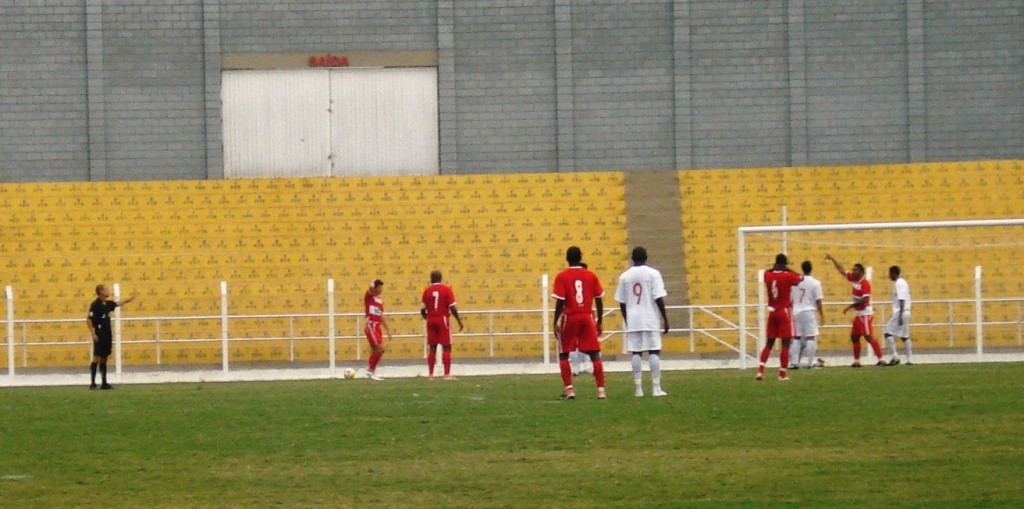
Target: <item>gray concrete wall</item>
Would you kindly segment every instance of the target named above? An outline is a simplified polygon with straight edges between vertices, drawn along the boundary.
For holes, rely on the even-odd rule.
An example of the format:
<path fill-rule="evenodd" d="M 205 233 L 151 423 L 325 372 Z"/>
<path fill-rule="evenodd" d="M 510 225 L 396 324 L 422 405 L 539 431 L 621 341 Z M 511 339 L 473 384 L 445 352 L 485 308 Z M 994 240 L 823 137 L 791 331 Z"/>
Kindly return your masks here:
<path fill-rule="evenodd" d="M 451 56 L 454 72 L 453 81 L 443 83 L 454 88 L 448 93 L 452 100 L 438 106 L 450 108 L 456 122 L 440 133 L 442 138 L 452 137 L 458 149 L 452 162 L 443 157 L 443 170 L 453 173 L 528 171 L 550 171 L 557 157 L 554 46 L 555 42 L 554 5 L 550 2 L 512 2 L 485 0 L 470 2 L 455 1 L 450 23 L 454 38 Z"/>
<path fill-rule="evenodd" d="M 693 0 L 485 0 L 474 2 L 402 0 L 371 2 L 236 0 L 37 0 L 0 8 L 0 182 L 64 180 L 197 179 L 222 177 L 219 57 L 224 53 L 437 50 L 441 165 L 443 173 L 566 171 L 889 163 L 1024 157 L 1024 0 L 961 1 Z"/>
<path fill-rule="evenodd" d="M 16 7 L 0 7 L 0 181 L 89 180 L 88 100 L 86 74 L 85 33 L 85 8 L 80 1 L 27 6 L 27 1 Z"/>
<path fill-rule="evenodd" d="M 923 160 L 933 161 L 994 158 L 1020 158 L 1024 152 L 1024 31 L 1024 0 L 991 0 L 983 2 L 960 1 L 924 2 L 923 27 L 924 125 Z"/>

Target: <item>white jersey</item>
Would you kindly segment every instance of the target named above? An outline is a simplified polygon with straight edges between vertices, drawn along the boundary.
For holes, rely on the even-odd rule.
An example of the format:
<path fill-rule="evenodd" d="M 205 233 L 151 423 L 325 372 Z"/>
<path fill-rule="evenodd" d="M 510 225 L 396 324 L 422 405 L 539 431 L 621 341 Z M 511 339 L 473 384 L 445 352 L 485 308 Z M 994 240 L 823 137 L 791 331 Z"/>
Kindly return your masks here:
<path fill-rule="evenodd" d="M 794 289 L 793 311 L 795 315 L 805 311 L 817 311 L 817 301 L 823 298 L 822 286 L 819 280 L 810 275 L 804 275 L 802 280 Z"/>
<path fill-rule="evenodd" d="M 893 313 L 898 313 L 900 309 L 900 300 L 904 300 L 904 311 L 910 312 L 911 306 L 911 298 L 909 285 L 905 279 L 899 276 L 894 283 L 893 288 L 892 307 Z"/>
<path fill-rule="evenodd" d="M 646 265 L 638 265 L 630 268 L 621 274 L 615 294 L 616 301 L 626 305 L 626 322 L 624 326 L 625 331 L 660 331 L 662 322 L 660 312 L 657 307 L 656 299 L 668 296 L 663 279 L 659 271 Z"/>

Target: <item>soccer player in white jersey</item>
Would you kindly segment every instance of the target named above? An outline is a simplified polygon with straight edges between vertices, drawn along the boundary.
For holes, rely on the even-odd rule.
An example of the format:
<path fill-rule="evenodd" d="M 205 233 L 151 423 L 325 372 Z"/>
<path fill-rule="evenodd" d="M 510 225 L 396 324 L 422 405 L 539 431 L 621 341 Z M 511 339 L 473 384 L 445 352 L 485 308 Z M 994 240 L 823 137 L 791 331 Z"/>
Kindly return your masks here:
<path fill-rule="evenodd" d="M 642 354 L 647 351 L 652 383 L 652 396 L 657 397 L 668 396 L 661 386 L 660 353 L 662 346 L 662 333 L 668 334 L 669 327 L 663 299 L 667 294 L 662 276 L 658 270 L 646 265 L 648 256 L 644 247 L 635 247 L 632 253 L 633 266 L 621 274 L 615 294 L 615 298 L 620 304 L 627 349 L 632 355 L 632 370 L 636 397 L 644 396 L 642 385 Z"/>
<path fill-rule="evenodd" d="M 820 317 L 820 324 L 824 323 L 822 299 L 823 294 L 821 282 L 811 275 L 813 268 L 811 261 L 804 261 L 801 266 L 804 275 L 803 279 L 794 289 L 794 317 L 796 333 L 798 341 L 793 342 L 790 351 L 790 369 L 796 370 L 801 367 L 800 360 L 802 352 L 806 357 L 807 361 L 802 367 L 809 368 L 815 368 L 821 366 L 816 357 L 816 337 L 819 333 L 819 324 L 818 317 Z"/>
<path fill-rule="evenodd" d="M 894 336 L 899 337 L 904 344 L 907 357 L 907 365 L 911 364 L 912 342 L 909 336 L 909 325 L 911 306 L 911 300 L 909 284 L 901 275 L 901 267 L 893 265 L 889 269 L 889 277 L 893 281 L 892 314 L 884 330 L 884 337 L 894 357 L 889 362 L 890 367 L 901 363 Z"/>

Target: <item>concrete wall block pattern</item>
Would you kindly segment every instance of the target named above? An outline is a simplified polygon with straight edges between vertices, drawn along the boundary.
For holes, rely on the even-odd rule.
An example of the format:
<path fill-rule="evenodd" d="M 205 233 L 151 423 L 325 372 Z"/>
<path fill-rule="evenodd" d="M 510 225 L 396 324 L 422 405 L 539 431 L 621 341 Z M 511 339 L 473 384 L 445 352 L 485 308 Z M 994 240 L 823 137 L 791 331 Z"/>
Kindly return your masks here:
<path fill-rule="evenodd" d="M 892 163 L 1024 157 L 1024 3 L 1020 0 L 877 1 L 781 0 L 526 0 L 342 2 L 323 0 L 57 0 L 45 2 L 11 2 L 0 11 L 0 181 L 221 178 L 223 174 L 220 92 L 220 58 L 229 53 L 384 51 L 437 51 L 440 160 L 442 173 L 567 171 Z"/>

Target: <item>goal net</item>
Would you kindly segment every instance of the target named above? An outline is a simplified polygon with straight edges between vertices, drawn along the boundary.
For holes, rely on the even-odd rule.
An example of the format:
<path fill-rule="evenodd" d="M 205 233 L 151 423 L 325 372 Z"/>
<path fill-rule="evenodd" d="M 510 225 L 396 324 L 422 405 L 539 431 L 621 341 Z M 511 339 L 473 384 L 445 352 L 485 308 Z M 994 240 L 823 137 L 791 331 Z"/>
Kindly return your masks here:
<path fill-rule="evenodd" d="M 737 232 L 737 294 L 739 305 L 740 350 L 748 355 L 741 355 L 741 366 L 745 366 L 763 339 L 763 302 L 759 302 L 759 271 L 770 269 L 777 253 L 787 253 L 792 271 L 801 272 L 801 262 L 811 261 L 813 274 L 823 284 L 825 323 L 819 340 L 819 349 L 845 353 L 849 351 L 849 336 L 852 314 L 843 315 L 843 308 L 852 301 L 850 285 L 825 256 L 831 253 L 848 271 L 858 262 L 866 268 L 871 282 L 876 338 L 881 339 L 885 324 L 891 315 L 893 283 L 888 276 L 889 266 L 899 266 L 911 289 L 912 308 L 910 324 L 915 352 L 972 355 L 1021 352 L 1024 329 L 1024 264 L 1020 263 L 1020 254 L 1024 245 L 1024 219 L 759 226 L 741 226 Z"/>

